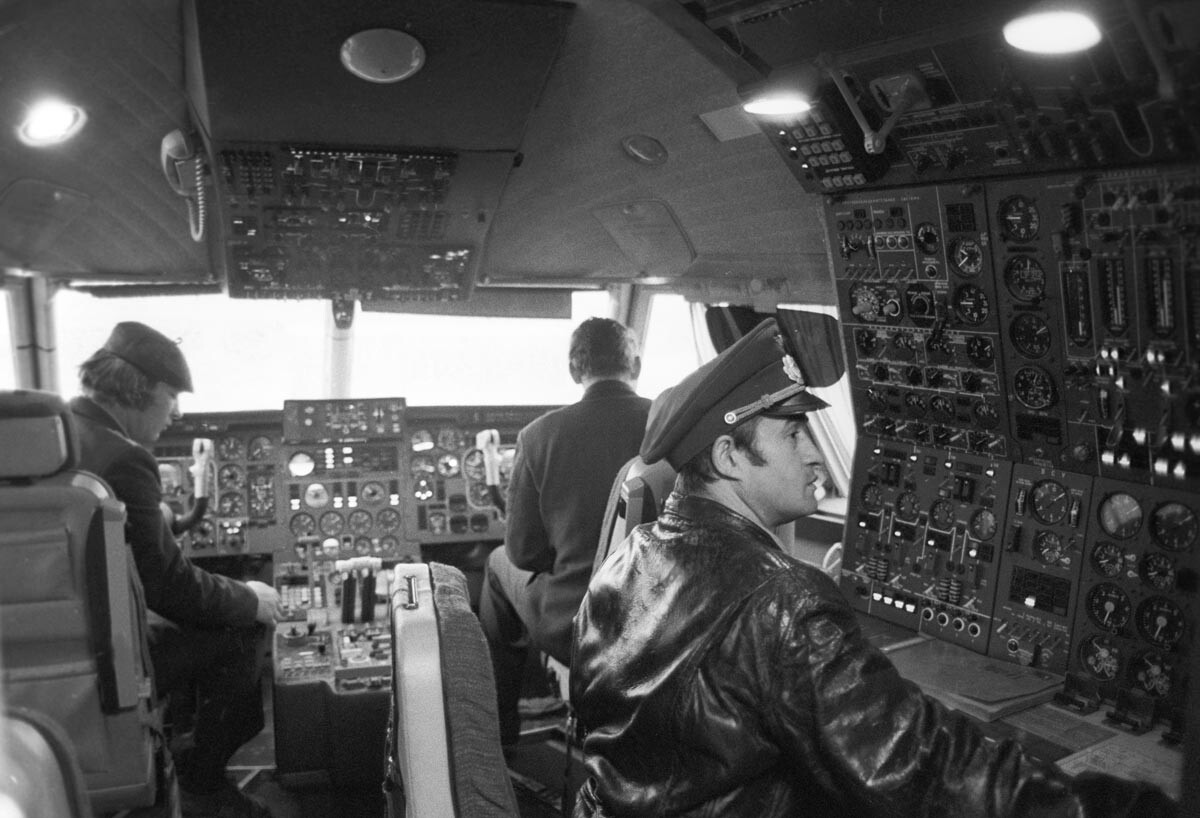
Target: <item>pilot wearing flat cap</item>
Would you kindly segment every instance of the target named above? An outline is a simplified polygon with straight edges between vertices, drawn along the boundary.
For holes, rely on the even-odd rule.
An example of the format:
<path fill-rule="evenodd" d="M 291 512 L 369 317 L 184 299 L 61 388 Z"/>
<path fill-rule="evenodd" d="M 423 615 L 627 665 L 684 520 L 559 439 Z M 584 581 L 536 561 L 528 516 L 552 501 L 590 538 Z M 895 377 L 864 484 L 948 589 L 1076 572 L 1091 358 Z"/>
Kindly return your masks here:
<path fill-rule="evenodd" d="M 841 591 L 825 573 L 786 554 L 772 531 L 816 510 L 824 459 L 810 432 L 807 414 L 829 408 L 805 383 L 814 352 L 783 341 L 776 319 L 768 319 L 663 395 L 652 408 L 640 455 L 650 463 L 664 458 L 679 471 L 674 488 L 656 522 L 638 527 L 596 571 L 575 620 L 570 696 L 586 736 L 583 746 L 589 775 L 576 800 L 575 816 L 711 816 L 755 818 L 863 816 L 1163 816 L 1176 814 L 1169 799 L 1151 786 L 1104 776 L 1070 778 L 1053 765 L 1031 758 L 1017 744 L 990 744 L 964 717 L 947 710 L 900 677 L 888 659 L 867 641 Z"/>
<path fill-rule="evenodd" d="M 157 694 L 196 689 L 194 746 L 176 757 L 183 816 L 268 816 L 268 808 L 241 792 L 226 779 L 225 767 L 234 752 L 264 728 L 258 665 L 259 625 L 273 625 L 278 614 L 279 596 L 274 587 L 259 581 L 242 582 L 209 572 L 191 562 L 180 549 L 162 512 L 162 489 L 158 465 L 149 448 L 178 415 L 178 394 L 193 389 L 190 369 L 178 344 L 146 324 L 130 321 L 118 323 L 104 344 L 80 368 L 81 395 L 69 401 L 80 442 L 80 467 L 104 479 L 126 509 L 126 537 L 142 585 L 148 610 L 148 638 Z"/>

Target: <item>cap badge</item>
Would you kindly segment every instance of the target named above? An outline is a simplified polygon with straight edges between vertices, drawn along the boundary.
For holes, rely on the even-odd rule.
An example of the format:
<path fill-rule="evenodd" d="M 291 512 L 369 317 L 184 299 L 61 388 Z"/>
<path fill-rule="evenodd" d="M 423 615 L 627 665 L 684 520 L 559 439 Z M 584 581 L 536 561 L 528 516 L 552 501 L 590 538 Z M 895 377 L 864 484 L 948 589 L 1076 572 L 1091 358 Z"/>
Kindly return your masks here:
<path fill-rule="evenodd" d="M 794 358 L 789 354 L 782 355 L 782 364 L 785 375 L 791 380 L 802 387 L 806 386 L 803 376 Z"/>

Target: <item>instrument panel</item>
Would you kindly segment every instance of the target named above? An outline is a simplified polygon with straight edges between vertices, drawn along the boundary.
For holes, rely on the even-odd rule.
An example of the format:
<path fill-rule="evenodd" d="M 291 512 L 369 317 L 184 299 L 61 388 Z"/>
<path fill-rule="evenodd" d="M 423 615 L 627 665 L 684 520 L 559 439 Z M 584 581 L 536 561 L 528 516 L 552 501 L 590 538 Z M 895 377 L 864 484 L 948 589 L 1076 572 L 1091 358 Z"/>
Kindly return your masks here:
<path fill-rule="evenodd" d="M 1064 675 L 1068 699 L 1095 708 L 1101 701 L 1115 705 L 1115 718 L 1137 728 L 1182 718 L 1187 658 L 1196 645 L 1200 512 L 1200 167 L 1112 170 L 854 193 L 828 199 L 826 211 L 856 422 L 863 431 L 852 478 L 842 586 L 857 609 L 994 657 Z"/>

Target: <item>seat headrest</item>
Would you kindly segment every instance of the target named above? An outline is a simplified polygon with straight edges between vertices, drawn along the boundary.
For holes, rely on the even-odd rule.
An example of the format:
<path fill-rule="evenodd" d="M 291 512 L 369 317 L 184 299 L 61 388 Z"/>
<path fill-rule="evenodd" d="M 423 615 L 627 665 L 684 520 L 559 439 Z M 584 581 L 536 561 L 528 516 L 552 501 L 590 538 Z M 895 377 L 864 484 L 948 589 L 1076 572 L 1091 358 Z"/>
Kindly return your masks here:
<path fill-rule="evenodd" d="M 78 446 L 69 408 L 60 396 L 49 392 L 29 390 L 0 390 L 0 450 L 4 455 L 0 460 L 0 480 L 43 478 L 73 468 L 76 462 Z"/>

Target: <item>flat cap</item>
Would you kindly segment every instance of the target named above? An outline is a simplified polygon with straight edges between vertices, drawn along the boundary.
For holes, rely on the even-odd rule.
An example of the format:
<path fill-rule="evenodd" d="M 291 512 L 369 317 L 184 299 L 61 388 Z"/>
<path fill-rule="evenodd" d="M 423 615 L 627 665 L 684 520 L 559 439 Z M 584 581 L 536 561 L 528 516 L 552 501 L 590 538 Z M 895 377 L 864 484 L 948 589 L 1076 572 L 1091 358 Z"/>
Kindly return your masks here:
<path fill-rule="evenodd" d="M 653 405 L 639 455 L 649 464 L 664 458 L 677 469 L 724 434 L 757 415 L 780 418 L 797 416 L 828 407 L 826 402 L 809 391 L 794 358 L 786 352 L 776 319 L 765 320 L 723 352 L 659 396 Z"/>
<path fill-rule="evenodd" d="M 189 368 L 178 344 L 156 330 L 140 322 L 126 321 L 117 324 L 102 349 L 123 360 L 141 371 L 149 377 L 181 391 L 194 391 Z"/>

